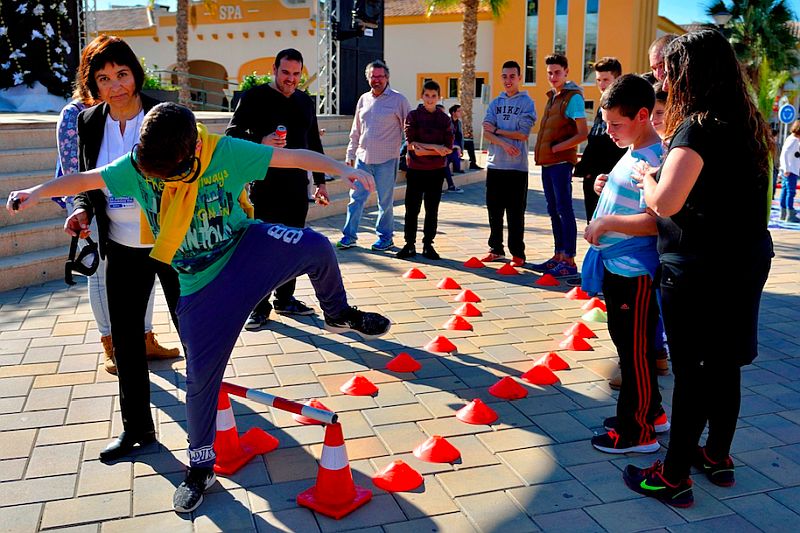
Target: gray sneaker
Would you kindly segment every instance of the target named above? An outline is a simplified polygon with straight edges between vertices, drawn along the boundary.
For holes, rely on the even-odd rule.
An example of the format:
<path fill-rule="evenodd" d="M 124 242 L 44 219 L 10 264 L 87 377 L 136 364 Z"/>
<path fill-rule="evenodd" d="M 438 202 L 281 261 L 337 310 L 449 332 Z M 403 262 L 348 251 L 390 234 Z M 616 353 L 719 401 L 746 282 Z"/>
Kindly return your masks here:
<path fill-rule="evenodd" d="M 187 472 L 185 480 L 179 485 L 174 494 L 173 499 L 173 507 L 176 512 L 183 513 L 188 513 L 193 511 L 199 507 L 203 501 L 203 493 L 208 489 L 216 482 L 216 478 L 213 468 L 192 468 L 190 467 Z"/>

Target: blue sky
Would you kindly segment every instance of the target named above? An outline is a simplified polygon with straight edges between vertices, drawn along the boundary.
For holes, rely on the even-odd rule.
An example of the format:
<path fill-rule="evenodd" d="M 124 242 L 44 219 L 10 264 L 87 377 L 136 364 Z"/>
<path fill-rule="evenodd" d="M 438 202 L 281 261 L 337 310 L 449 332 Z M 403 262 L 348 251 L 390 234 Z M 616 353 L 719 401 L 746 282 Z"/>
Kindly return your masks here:
<path fill-rule="evenodd" d="M 660 0 L 659 5 L 659 14 L 667 17 L 679 24 L 684 24 L 696 21 L 702 21 L 706 20 L 704 11 L 705 6 L 712 2 L 710 0 Z M 146 4 L 143 0 L 97 0 L 97 5 L 98 9 L 106 9 L 113 5 L 123 6 L 140 5 Z M 789 3 L 796 15 L 800 15 L 800 0 L 789 0 Z M 157 3 L 169 5 L 173 11 L 175 8 L 175 0 L 156 0 Z"/>

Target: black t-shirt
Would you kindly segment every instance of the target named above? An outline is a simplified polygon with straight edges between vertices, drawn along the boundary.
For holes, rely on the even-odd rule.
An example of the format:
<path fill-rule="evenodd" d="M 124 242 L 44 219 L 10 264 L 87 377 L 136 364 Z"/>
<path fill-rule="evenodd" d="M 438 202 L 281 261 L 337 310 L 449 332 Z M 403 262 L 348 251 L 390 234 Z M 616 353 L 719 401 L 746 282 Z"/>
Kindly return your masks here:
<path fill-rule="evenodd" d="M 753 255 L 771 254 L 771 243 L 767 229 L 769 177 L 759 166 L 745 136 L 734 132 L 729 125 L 719 120 L 708 118 L 701 123 L 689 117 L 678 127 L 670 143 L 670 148 L 687 147 L 699 154 L 703 161 L 703 166 L 696 182 L 679 212 L 669 217 L 657 218 L 659 254 L 671 253 L 687 258 L 695 257 L 724 260 L 720 255 L 740 254 Z"/>

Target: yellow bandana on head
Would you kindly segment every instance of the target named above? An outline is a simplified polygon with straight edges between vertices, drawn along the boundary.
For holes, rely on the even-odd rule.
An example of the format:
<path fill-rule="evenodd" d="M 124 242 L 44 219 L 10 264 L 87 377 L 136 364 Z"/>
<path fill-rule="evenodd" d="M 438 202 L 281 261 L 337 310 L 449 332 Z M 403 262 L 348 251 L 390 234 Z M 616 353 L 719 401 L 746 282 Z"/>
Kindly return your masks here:
<path fill-rule="evenodd" d="M 159 221 L 160 231 L 156 240 L 142 211 L 141 225 L 141 244 L 155 243 L 150 256 L 159 261 L 169 264 L 183 241 L 194 214 L 200 182 L 202 177 L 210 163 L 219 140 L 221 136 L 209 133 L 206 127 L 198 122 L 197 127 L 201 148 L 199 160 L 200 168 L 199 178 L 191 183 L 181 181 L 169 182 L 164 182 L 159 212 Z M 254 218 L 253 208 L 247 197 L 247 193 L 243 190 L 239 198 L 239 203 L 249 218 Z"/>

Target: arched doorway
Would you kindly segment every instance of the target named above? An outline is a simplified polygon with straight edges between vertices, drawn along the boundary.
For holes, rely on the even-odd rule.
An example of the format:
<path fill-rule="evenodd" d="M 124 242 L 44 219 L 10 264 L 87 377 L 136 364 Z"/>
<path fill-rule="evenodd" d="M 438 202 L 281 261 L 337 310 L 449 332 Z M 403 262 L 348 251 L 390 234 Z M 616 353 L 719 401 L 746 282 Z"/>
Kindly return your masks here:
<path fill-rule="evenodd" d="M 195 107 L 202 109 L 218 110 L 223 108 L 227 109 L 229 99 L 226 93 L 228 89 L 228 73 L 224 66 L 214 62 L 205 60 L 193 60 L 188 62 L 190 78 L 189 82 L 193 102 L 195 102 Z"/>

